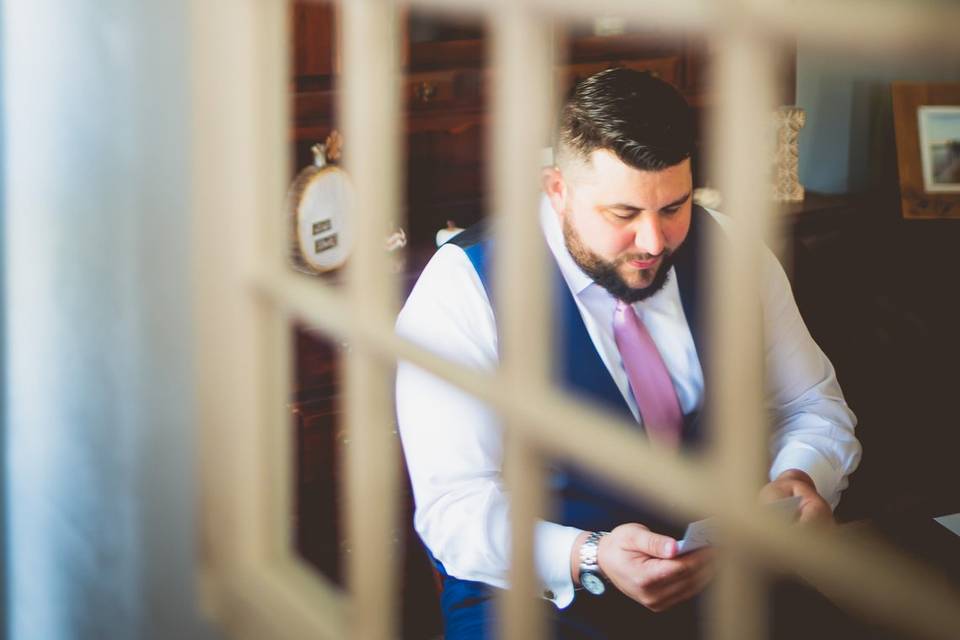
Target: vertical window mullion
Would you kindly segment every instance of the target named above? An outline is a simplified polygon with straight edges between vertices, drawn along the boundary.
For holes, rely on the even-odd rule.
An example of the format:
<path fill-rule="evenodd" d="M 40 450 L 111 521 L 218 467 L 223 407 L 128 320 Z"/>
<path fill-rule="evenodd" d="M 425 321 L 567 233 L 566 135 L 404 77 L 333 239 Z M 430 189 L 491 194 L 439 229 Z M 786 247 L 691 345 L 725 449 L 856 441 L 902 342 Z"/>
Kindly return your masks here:
<path fill-rule="evenodd" d="M 258 27 L 253 34 L 258 46 L 252 71 L 259 86 L 257 107 L 262 111 L 255 134 L 264 162 L 249 171 L 258 178 L 253 182 L 260 185 L 256 210 L 261 274 L 287 269 L 289 244 L 285 226 L 279 224 L 272 213 L 287 188 L 288 177 L 286 168 L 287 140 L 289 58 L 286 54 L 289 37 L 288 4 L 282 0 L 273 0 L 264 4 L 258 16 Z M 263 548 L 271 561 L 289 551 L 293 507 L 291 462 L 295 455 L 288 403 L 292 380 L 292 340 L 290 318 L 285 309 L 270 298 L 257 296 L 259 330 L 258 353 L 264 400 L 261 409 L 263 423 L 272 427 L 261 431 L 257 448 L 261 449 L 264 462 L 266 498 L 263 502 L 259 527 Z"/>
<path fill-rule="evenodd" d="M 384 0 L 351 0 L 341 2 L 343 39 L 343 89 L 341 93 L 346 167 L 355 187 L 353 194 L 353 249 L 347 273 L 349 312 L 354 322 L 389 332 L 395 315 L 397 293 L 383 242 L 397 221 L 399 206 L 399 44 L 395 4 Z M 398 620 L 399 566 L 395 538 L 399 529 L 399 448 L 394 428 L 392 380 L 393 364 L 380 356 L 361 338 L 350 344 L 346 360 L 347 427 L 350 441 L 345 451 L 346 571 L 350 600 L 349 624 L 351 637 L 364 640 L 384 640 L 395 637 Z"/>
<path fill-rule="evenodd" d="M 518 3 L 502 3 L 491 20 L 495 76 L 494 113 L 492 132 L 495 250 L 494 275 L 500 349 L 502 393 L 523 394 L 531 388 L 546 389 L 550 373 L 551 319 L 548 312 L 551 289 L 546 251 L 539 220 L 539 180 L 542 148 L 548 143 L 554 95 L 552 67 L 552 33 L 548 21 Z M 511 500 L 511 548 L 510 589 L 501 602 L 504 637 L 511 638 L 542 638 L 544 630 L 540 607 L 536 606 L 538 583 L 534 563 L 534 532 L 537 518 L 542 517 L 546 499 L 542 458 L 529 439 L 521 435 L 516 416 L 505 415 L 505 459 L 504 478 Z"/>
<path fill-rule="evenodd" d="M 718 100 L 711 125 L 711 175 L 717 180 L 724 198 L 724 209 L 733 219 L 732 232 L 714 234 L 710 244 L 709 277 L 711 333 L 708 377 L 713 387 L 708 393 L 712 428 L 713 456 L 717 477 L 729 499 L 730 518 L 746 517 L 766 476 L 767 418 L 764 411 L 764 347 L 761 303 L 762 251 L 773 203 L 769 177 L 771 165 L 775 51 L 772 45 L 753 36 L 755 31 L 735 29 L 730 21 L 726 30 L 716 35 L 718 40 L 712 70 Z M 762 621 L 766 606 L 761 576 L 736 547 L 722 553 L 719 565 L 721 575 L 712 602 L 713 637 L 721 640 L 734 639 L 749 640 L 764 637 Z"/>

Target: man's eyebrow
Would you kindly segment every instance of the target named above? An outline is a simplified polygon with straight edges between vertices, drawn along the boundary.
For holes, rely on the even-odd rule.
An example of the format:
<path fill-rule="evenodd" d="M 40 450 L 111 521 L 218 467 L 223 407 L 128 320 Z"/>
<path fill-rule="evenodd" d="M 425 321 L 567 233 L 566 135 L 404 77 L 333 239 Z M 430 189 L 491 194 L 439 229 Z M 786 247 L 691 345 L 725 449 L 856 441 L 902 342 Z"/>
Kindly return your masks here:
<path fill-rule="evenodd" d="M 663 207 L 664 209 L 678 206 L 684 204 L 691 196 L 692 192 L 688 192 L 679 198 L 668 204 Z"/>
<path fill-rule="evenodd" d="M 643 211 L 643 209 L 626 203 L 617 203 L 607 206 L 611 209 L 618 209 L 634 213 Z M 681 205 L 687 201 L 691 197 L 691 192 L 687 192 L 686 194 L 675 200 L 664 205 L 661 209 L 667 209 Z"/>

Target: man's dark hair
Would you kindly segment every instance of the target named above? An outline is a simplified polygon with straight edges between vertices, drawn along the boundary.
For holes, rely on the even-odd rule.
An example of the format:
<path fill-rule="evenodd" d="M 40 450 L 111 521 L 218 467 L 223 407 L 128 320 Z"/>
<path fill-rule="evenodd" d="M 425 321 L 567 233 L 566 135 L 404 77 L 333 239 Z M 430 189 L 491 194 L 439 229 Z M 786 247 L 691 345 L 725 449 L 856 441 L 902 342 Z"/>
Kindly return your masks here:
<path fill-rule="evenodd" d="M 648 73 L 621 68 L 603 70 L 579 82 L 568 95 L 560 115 L 557 150 L 558 160 L 567 153 L 584 161 L 596 149 L 608 149 L 626 164 L 643 171 L 658 171 L 675 165 L 692 155 L 694 148 L 694 126 L 692 112 L 682 95 L 672 86 Z"/>

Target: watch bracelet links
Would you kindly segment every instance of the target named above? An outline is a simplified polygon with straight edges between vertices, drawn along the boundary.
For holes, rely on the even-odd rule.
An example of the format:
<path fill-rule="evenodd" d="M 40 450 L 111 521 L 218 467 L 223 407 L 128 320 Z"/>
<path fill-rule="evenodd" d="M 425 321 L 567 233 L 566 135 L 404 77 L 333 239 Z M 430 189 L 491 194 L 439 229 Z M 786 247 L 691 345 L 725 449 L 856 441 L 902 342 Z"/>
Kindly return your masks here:
<path fill-rule="evenodd" d="M 598 532 L 592 532 L 580 547 L 578 554 L 581 571 L 586 567 L 590 567 L 592 571 L 596 572 L 601 578 L 607 581 L 606 576 L 600 568 L 598 562 L 598 556 L 599 542 L 602 537 L 610 533 L 606 531 L 600 531 Z"/>

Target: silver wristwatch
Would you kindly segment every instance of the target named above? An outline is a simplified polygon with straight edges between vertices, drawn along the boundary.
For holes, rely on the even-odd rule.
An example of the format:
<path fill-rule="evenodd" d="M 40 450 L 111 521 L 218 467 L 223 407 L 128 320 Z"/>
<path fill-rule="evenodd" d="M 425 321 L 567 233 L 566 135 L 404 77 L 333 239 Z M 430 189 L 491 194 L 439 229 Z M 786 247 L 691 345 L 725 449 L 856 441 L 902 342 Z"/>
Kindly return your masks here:
<path fill-rule="evenodd" d="M 586 591 L 596 596 L 602 595 L 606 588 L 606 579 L 597 563 L 599 540 L 609 532 L 592 532 L 579 549 L 580 571 L 580 582 Z"/>

